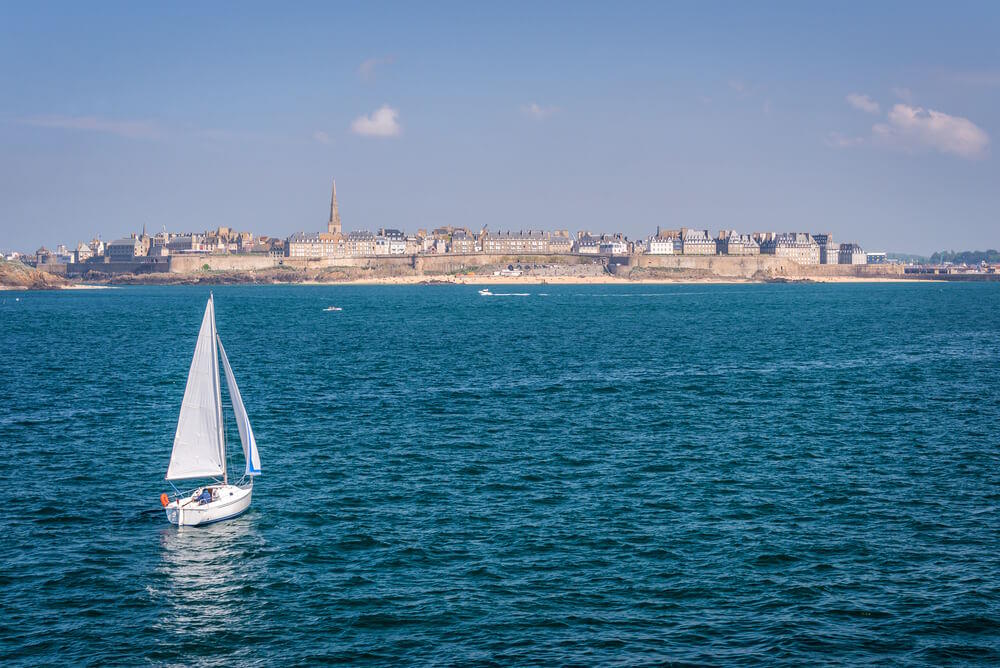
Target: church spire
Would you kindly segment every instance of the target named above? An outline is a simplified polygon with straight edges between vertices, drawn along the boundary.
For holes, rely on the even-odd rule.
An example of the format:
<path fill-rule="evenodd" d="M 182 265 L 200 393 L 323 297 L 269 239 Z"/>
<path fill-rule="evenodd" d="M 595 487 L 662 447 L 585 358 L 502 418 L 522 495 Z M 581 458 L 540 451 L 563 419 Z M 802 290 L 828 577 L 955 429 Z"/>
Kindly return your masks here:
<path fill-rule="evenodd" d="M 330 210 L 330 216 L 328 224 L 328 232 L 332 234 L 341 234 L 341 223 L 338 206 L 336 191 L 336 184 L 334 179 L 333 183 Z"/>

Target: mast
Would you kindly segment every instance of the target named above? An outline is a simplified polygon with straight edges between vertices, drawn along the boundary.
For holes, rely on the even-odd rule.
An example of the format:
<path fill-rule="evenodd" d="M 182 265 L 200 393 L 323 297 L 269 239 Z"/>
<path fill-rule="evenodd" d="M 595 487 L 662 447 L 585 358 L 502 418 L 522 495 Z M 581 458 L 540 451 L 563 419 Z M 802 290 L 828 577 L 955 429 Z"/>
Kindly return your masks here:
<path fill-rule="evenodd" d="M 213 366 L 214 372 L 213 376 L 214 388 L 216 393 L 217 419 L 217 424 L 219 432 L 221 451 L 221 458 L 223 469 L 224 484 L 228 484 L 228 474 L 226 458 L 226 447 L 225 434 L 222 411 L 221 390 L 218 356 L 218 336 L 215 319 L 214 294 L 210 293 L 210 300 L 212 303 L 212 336 Z"/>

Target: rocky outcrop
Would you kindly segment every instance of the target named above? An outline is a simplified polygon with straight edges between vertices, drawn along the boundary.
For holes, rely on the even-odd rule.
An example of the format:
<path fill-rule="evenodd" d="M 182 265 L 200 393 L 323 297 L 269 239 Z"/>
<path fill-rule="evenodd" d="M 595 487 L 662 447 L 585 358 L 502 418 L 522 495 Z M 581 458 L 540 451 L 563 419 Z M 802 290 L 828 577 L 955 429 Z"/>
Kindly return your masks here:
<path fill-rule="evenodd" d="M 67 285 L 67 281 L 60 277 L 28 266 L 18 261 L 12 261 L 0 260 L 0 288 L 15 289 L 54 289 L 63 287 Z"/>

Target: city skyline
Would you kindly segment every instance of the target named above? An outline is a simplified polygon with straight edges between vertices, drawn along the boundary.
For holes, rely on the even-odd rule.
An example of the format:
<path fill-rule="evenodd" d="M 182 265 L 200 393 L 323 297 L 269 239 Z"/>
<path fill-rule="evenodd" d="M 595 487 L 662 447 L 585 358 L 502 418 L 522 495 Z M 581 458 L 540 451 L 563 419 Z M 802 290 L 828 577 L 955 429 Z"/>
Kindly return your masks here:
<path fill-rule="evenodd" d="M 89 240 L 96 232 L 110 240 L 141 228 L 199 230 L 226 226 L 279 237 L 326 227 L 322 201 L 334 173 L 346 198 L 340 204 L 345 229 L 467 227 L 471 228 L 620 231 L 637 240 L 658 226 L 706 229 L 830 231 L 840 241 L 858 240 L 867 248 L 928 255 L 935 250 L 998 247 L 999 174 L 992 146 L 1000 120 L 1000 51 L 990 35 L 1000 10 L 984 2 L 947 16 L 928 4 L 851 7 L 850 11 L 776 4 L 761 7 L 632 5 L 627 11 L 580 4 L 569 17 L 555 6 L 500 9 L 442 5 L 420 10 L 401 5 L 376 8 L 303 5 L 277 15 L 255 6 L 194 8 L 119 6 L 107 12 L 70 5 L 2 7 L 0 83 L 8 93 L 0 107 L 0 247 L 18 249 Z"/>

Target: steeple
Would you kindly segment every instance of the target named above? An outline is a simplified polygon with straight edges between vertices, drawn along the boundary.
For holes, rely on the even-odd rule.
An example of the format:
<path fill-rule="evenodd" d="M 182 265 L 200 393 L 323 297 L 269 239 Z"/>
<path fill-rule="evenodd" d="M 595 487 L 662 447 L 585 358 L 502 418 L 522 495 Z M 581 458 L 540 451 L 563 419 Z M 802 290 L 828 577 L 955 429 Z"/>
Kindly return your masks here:
<path fill-rule="evenodd" d="M 330 216 L 328 224 L 328 232 L 332 234 L 341 234 L 341 220 L 339 214 L 336 190 L 335 178 L 333 182 L 330 210 Z"/>

